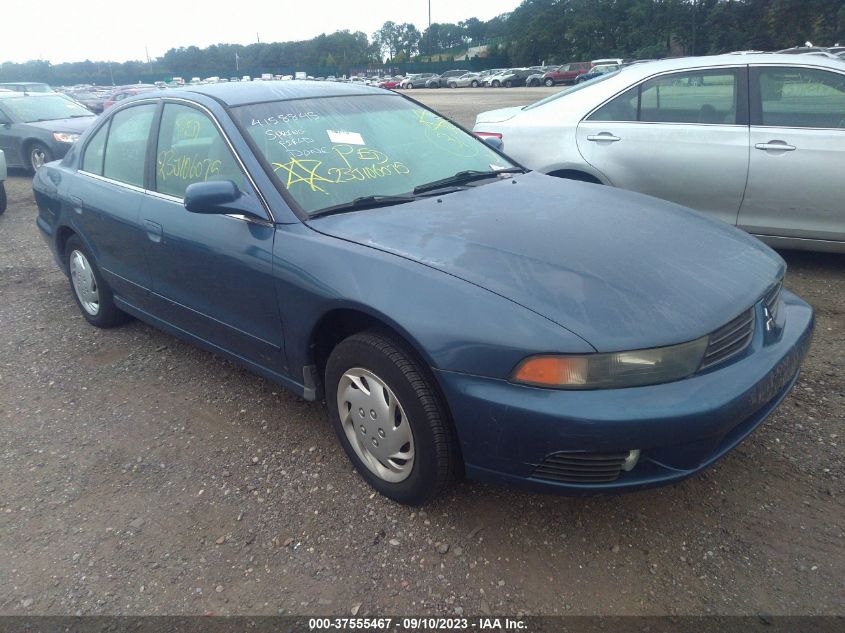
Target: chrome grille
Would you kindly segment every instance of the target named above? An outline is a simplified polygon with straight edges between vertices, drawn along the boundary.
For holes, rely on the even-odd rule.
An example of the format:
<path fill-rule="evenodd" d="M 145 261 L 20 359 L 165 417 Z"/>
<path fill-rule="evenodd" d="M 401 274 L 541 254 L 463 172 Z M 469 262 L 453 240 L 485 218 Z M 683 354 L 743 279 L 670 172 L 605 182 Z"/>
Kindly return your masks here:
<path fill-rule="evenodd" d="M 710 335 L 708 345 L 699 369 L 706 369 L 729 359 L 744 351 L 750 343 L 754 333 L 755 317 L 755 311 L 753 306 Z"/>
<path fill-rule="evenodd" d="M 619 476 L 629 452 L 611 453 L 570 453 L 560 452 L 549 455 L 535 469 L 532 476 L 536 478 L 560 482 L 575 483 L 602 483 L 615 481 Z"/>

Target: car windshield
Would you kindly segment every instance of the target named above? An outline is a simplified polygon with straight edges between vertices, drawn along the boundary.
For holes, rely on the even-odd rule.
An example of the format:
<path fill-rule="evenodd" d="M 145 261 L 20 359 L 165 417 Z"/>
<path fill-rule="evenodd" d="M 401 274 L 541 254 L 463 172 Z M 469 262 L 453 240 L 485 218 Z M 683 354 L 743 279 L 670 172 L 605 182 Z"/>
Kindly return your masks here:
<path fill-rule="evenodd" d="M 415 188 L 452 177 L 462 172 L 485 173 L 516 167 L 483 142 L 434 113 L 403 97 L 391 94 L 292 100 L 253 104 L 233 108 L 233 115 L 269 164 L 280 188 L 286 190 L 304 212 L 310 215 L 367 197 L 411 195 Z"/>
<path fill-rule="evenodd" d="M 582 90 L 590 89 L 604 81 L 618 74 L 623 69 L 619 69 L 601 74 L 593 80 L 586 82 L 578 83 L 539 101 L 524 107 L 523 110 L 530 110 Z"/>
<path fill-rule="evenodd" d="M 17 118 L 26 123 L 62 119 L 85 116 L 94 116 L 89 110 L 72 100 L 63 96 L 57 95 L 53 96 L 9 98 L 2 101 L 5 108 Z"/>

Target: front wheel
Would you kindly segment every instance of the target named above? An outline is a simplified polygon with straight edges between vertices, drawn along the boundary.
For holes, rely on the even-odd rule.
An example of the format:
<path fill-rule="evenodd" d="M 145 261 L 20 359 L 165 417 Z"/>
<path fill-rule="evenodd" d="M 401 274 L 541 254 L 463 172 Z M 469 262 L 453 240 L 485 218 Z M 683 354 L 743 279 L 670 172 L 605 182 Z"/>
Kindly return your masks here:
<path fill-rule="evenodd" d="M 407 83 L 407 89 L 413 89 L 414 87 L 413 83 L 409 83 L 408 85 Z"/>
<path fill-rule="evenodd" d="M 5 187 L 5 183 L 2 181 L 0 181 L 0 216 L 4 213 L 7 207 L 7 197 Z"/>
<path fill-rule="evenodd" d="M 33 174 L 45 164 L 53 160 L 53 153 L 47 146 L 39 142 L 35 142 L 30 145 L 28 153 L 30 171 Z"/>
<path fill-rule="evenodd" d="M 546 79 L 544 83 L 546 87 L 553 87 L 555 84 L 554 80 L 550 79 Z"/>
<path fill-rule="evenodd" d="M 454 82 L 450 82 L 448 85 L 448 87 L 453 89 L 457 88 L 457 84 Z"/>
<path fill-rule="evenodd" d="M 505 84 L 504 84 L 506 88 L 512 88 L 513 86 L 513 82 L 509 80 L 510 81 L 506 81 Z"/>
<path fill-rule="evenodd" d="M 500 87 L 501 83 L 497 80 L 493 80 L 492 85 L 495 89 L 496 88 Z"/>
<path fill-rule="evenodd" d="M 100 328 L 110 328 L 125 322 L 129 320 L 129 316 L 117 308 L 114 302 L 112 292 L 103 279 L 92 258 L 80 239 L 74 235 L 68 241 L 65 248 L 65 261 L 74 297 L 85 319 L 91 324 Z"/>
<path fill-rule="evenodd" d="M 326 396 L 330 418 L 339 439 L 354 466 L 373 488 L 397 502 L 410 505 L 421 505 L 444 491 L 455 477 L 456 450 L 449 422 L 448 410 L 437 391 L 429 371 L 419 363 L 401 340 L 378 330 L 369 330 L 347 338 L 335 347 L 328 360 L 325 375 Z"/>
<path fill-rule="evenodd" d="M 471 83 L 471 87 L 473 88 L 477 88 L 479 86 L 479 82 L 475 80 L 474 79 Z"/>

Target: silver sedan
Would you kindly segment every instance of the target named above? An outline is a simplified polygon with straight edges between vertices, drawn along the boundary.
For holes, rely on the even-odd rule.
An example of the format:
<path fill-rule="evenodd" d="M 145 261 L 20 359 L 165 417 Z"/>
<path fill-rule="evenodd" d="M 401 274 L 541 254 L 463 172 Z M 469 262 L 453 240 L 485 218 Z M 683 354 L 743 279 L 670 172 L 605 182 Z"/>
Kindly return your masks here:
<path fill-rule="evenodd" d="M 484 112 L 477 117 L 474 132 L 500 138 L 507 153 L 528 167 L 552 175 L 619 187 L 663 198 L 703 212 L 738 226 L 776 247 L 845 252 L 845 62 L 823 57 L 768 54 L 753 54 L 674 59 L 633 65 L 565 90 L 530 106 Z"/>

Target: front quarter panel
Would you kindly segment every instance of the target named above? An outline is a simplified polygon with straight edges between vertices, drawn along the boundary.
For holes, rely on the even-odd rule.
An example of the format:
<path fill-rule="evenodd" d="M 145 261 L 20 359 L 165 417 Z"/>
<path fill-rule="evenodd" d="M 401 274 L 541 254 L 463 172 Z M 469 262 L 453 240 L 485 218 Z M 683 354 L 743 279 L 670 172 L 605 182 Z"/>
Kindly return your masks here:
<path fill-rule="evenodd" d="M 280 227 L 274 244 L 274 266 L 291 371 L 295 377 L 298 369 L 313 363 L 310 344 L 314 328 L 326 314 L 338 309 L 354 309 L 380 320 L 404 337 L 431 367 L 506 380 L 518 362 L 530 354 L 549 352 L 587 353 L 595 351 L 588 343 L 545 318 L 485 289 L 416 262 L 372 248 L 324 235 L 302 224 Z"/>

